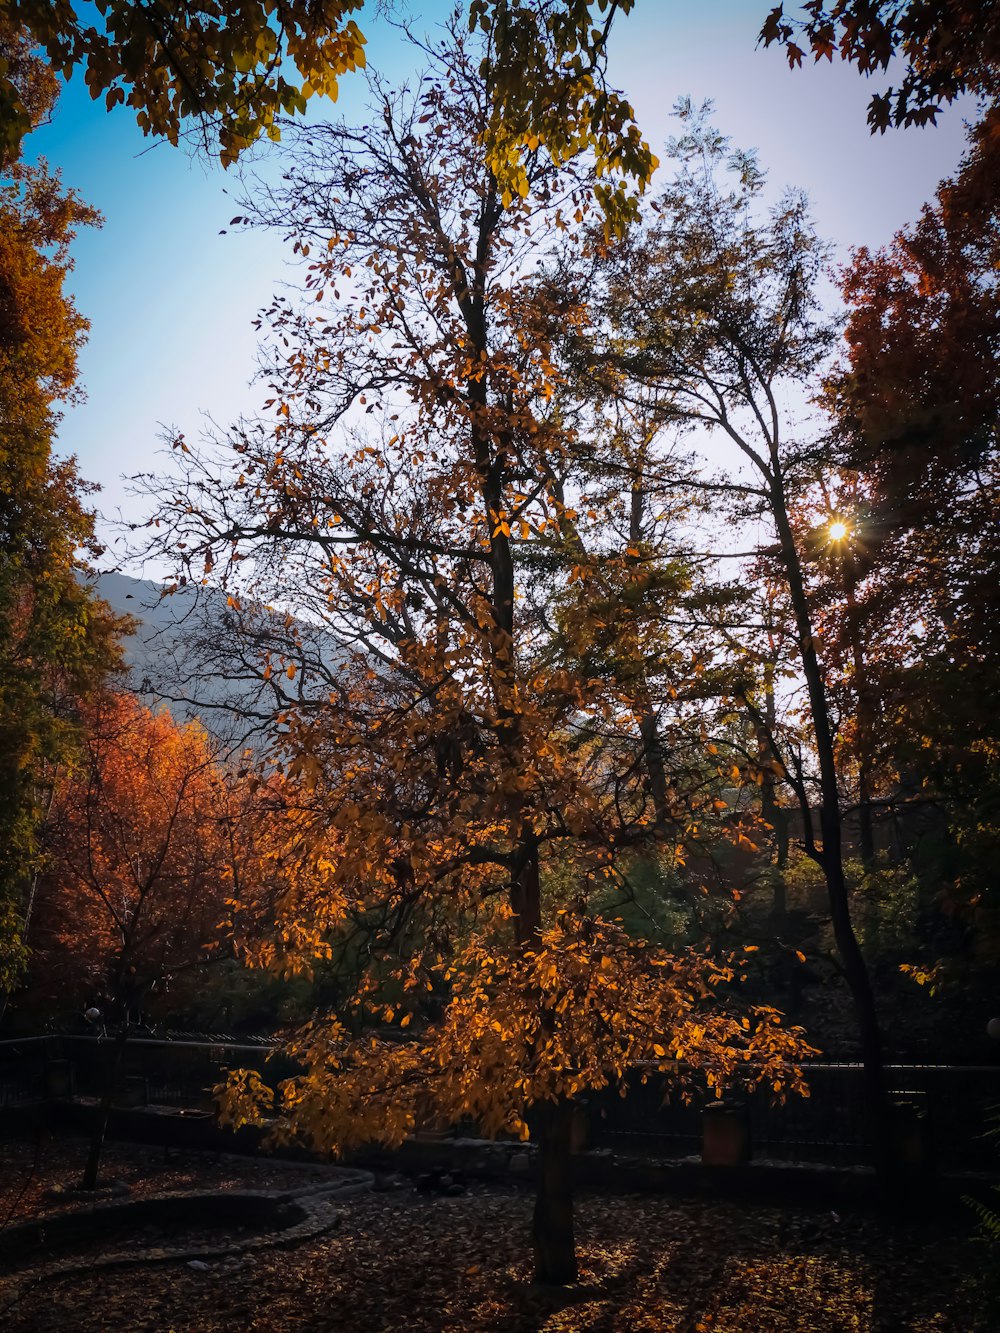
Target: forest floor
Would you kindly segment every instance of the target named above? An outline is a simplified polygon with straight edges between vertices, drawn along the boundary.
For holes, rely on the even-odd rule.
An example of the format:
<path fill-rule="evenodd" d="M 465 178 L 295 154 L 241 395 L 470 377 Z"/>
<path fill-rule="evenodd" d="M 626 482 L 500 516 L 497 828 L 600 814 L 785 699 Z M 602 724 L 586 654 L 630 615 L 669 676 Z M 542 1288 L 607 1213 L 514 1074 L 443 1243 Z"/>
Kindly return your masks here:
<path fill-rule="evenodd" d="M 460 1198 L 423 1195 L 398 1178 L 389 1188 L 343 1200 L 337 1229 L 289 1249 L 273 1248 L 193 1268 L 183 1261 L 90 1272 L 91 1240 L 75 1272 L 56 1276 L 12 1275 L 0 1281 L 0 1324 L 5 1330 L 160 1331 L 303 1330 L 336 1333 L 412 1330 L 416 1333 L 504 1333 L 649 1330 L 681 1333 L 996 1333 L 1000 1319 L 994 1254 L 973 1239 L 974 1223 L 959 1216 L 941 1219 L 912 1210 L 903 1217 L 757 1206 L 743 1203 L 659 1197 L 579 1197 L 576 1218 L 581 1281 L 560 1292 L 532 1285 L 528 1235 L 532 1203 L 528 1189 L 474 1185 Z M 105 1174 L 129 1185 L 131 1199 L 174 1190 L 308 1190 L 321 1174 L 272 1160 L 224 1158 L 108 1144 Z M 36 1150 L 26 1141 L 0 1144 L 0 1227 L 80 1206 L 50 1192 L 78 1176 L 85 1152 L 83 1141 L 59 1140 Z M 137 1258 L 149 1236 L 132 1236 Z"/>

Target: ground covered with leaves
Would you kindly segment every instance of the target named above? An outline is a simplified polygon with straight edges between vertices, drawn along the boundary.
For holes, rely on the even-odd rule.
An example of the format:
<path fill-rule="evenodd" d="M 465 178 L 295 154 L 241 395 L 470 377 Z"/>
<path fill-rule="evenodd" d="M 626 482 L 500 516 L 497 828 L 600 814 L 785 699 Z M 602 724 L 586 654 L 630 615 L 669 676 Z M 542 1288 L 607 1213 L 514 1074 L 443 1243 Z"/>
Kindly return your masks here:
<path fill-rule="evenodd" d="M 527 1237 L 532 1203 L 529 1191 L 475 1186 L 462 1197 L 425 1196 L 398 1179 L 390 1189 L 345 1200 L 336 1231 L 293 1249 L 273 1249 L 195 1270 L 182 1262 L 65 1276 L 4 1287 L 0 1321 L 7 1330 L 193 1330 L 270 1329 L 455 1331 L 489 1330 L 495 1333 L 642 1330 L 676 1330 L 682 1333 L 823 1333 L 844 1330 L 926 1333 L 987 1333 L 1000 1327 L 992 1254 L 972 1239 L 973 1227 L 958 1214 L 945 1220 L 913 1209 L 903 1217 L 770 1208 L 729 1202 L 653 1197 L 580 1197 L 577 1213 L 581 1281 L 574 1289 L 556 1293 L 531 1285 Z M 153 1151 L 111 1146 L 108 1173 L 131 1179 L 134 1197 L 167 1189 L 248 1188 L 283 1189 L 311 1183 L 302 1171 L 273 1162 L 201 1158 L 192 1154 L 167 1160 Z M 65 1204 L 45 1193 L 55 1179 L 76 1168 L 73 1145 L 50 1150 L 20 1206 L 32 1197 L 27 1216 Z M 0 1196 L 5 1217 L 32 1161 L 29 1146 L 8 1144 L 0 1160 Z"/>

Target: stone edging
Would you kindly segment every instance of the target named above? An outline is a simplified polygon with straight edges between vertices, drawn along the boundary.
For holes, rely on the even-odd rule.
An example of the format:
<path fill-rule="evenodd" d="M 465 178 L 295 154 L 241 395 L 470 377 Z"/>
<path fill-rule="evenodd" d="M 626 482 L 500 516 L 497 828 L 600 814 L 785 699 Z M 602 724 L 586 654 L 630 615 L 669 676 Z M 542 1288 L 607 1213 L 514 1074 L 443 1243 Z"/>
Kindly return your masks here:
<path fill-rule="evenodd" d="M 289 1248 L 333 1229 L 343 1216 L 337 1205 L 341 1200 L 371 1191 L 375 1179 L 371 1172 L 353 1168 L 334 1168 L 338 1173 L 338 1180 L 297 1191 L 225 1191 L 193 1193 L 169 1192 L 133 1202 L 138 1205 L 156 1200 L 189 1200 L 193 1206 L 202 1201 L 236 1193 L 274 1201 L 276 1205 L 295 1204 L 306 1214 L 302 1220 L 282 1230 L 232 1241 L 224 1245 L 176 1248 L 160 1247 L 146 1249 L 141 1252 L 117 1251 L 83 1262 L 71 1259 L 53 1262 L 10 1275 L 14 1281 L 33 1285 L 42 1280 L 72 1275 L 141 1267 L 150 1264 L 217 1260 L 269 1249 Z M 114 1209 L 126 1216 L 131 1205 L 123 1203 Z"/>

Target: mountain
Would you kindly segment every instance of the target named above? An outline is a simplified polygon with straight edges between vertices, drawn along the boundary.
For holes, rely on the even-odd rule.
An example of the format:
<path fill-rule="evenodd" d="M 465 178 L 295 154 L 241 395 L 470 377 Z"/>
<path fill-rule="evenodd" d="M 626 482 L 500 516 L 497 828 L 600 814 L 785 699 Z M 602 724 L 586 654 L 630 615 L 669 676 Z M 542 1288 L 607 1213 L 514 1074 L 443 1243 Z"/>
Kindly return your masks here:
<path fill-rule="evenodd" d="M 308 708 L 309 704 L 328 697 L 331 689 L 341 687 L 352 668 L 352 657 L 326 630 L 257 606 L 234 607 L 227 595 L 217 588 L 188 585 L 169 592 L 162 584 L 109 572 L 96 579 L 96 592 L 118 613 L 129 615 L 137 621 L 135 632 L 124 640 L 129 685 L 147 705 L 165 704 L 179 721 L 196 718 L 226 746 L 269 749 L 280 729 L 275 716 L 290 707 Z M 265 679 L 265 664 L 268 659 L 281 667 Z M 286 669 L 289 663 L 296 664 L 292 677 Z"/>

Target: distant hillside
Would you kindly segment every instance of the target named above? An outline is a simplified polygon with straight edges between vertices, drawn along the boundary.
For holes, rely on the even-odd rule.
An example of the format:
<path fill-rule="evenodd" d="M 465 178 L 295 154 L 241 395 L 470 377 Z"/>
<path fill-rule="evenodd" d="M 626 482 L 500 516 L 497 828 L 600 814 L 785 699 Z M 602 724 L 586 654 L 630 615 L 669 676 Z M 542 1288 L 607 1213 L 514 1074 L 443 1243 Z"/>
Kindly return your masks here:
<path fill-rule="evenodd" d="M 294 630 L 300 641 L 293 645 L 283 618 L 261 610 L 251 617 L 244 615 L 239 626 L 225 594 L 214 588 L 184 587 L 167 596 L 161 584 L 111 572 L 100 576 L 95 585 L 100 596 L 116 611 L 139 621 L 136 632 L 125 641 L 130 686 L 147 704 L 164 703 L 179 720 L 199 719 L 217 738 L 234 745 L 262 748 L 275 736 L 274 715 L 284 707 L 322 696 L 350 669 L 350 656 L 324 631 L 296 623 Z M 293 684 L 282 671 L 273 673 L 270 680 L 263 680 L 262 653 L 291 656 L 297 667 Z"/>

